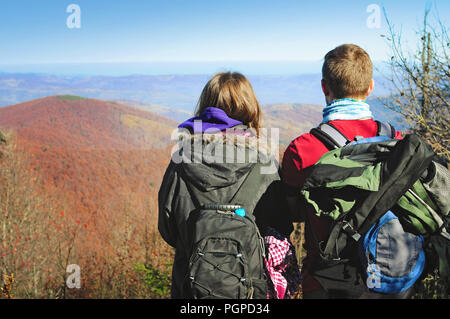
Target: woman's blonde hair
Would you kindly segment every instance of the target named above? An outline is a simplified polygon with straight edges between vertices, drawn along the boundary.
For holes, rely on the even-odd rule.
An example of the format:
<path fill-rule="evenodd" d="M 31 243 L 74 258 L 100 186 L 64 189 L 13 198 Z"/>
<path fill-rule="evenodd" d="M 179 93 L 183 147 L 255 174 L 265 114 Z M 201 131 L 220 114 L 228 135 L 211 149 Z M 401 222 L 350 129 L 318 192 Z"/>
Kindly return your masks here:
<path fill-rule="evenodd" d="M 245 76 L 236 72 L 222 72 L 214 75 L 209 81 L 203 90 L 199 99 L 195 115 L 199 116 L 209 107 L 214 107 L 222 109 L 229 117 L 242 122 L 242 123 L 255 130 L 258 135 L 262 124 L 262 112 L 252 86 Z"/>

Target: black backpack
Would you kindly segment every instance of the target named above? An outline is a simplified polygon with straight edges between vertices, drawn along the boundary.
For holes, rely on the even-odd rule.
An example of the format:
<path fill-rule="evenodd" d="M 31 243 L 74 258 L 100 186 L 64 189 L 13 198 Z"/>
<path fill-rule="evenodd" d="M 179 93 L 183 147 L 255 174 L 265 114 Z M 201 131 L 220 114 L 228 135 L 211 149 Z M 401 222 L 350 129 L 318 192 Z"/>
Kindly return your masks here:
<path fill-rule="evenodd" d="M 198 204 L 196 209 L 191 213 L 188 222 L 188 228 L 191 235 L 191 249 L 189 263 L 184 284 L 184 297 L 192 299 L 267 299 L 267 283 L 264 268 L 264 261 L 265 253 L 264 242 L 256 224 L 252 212 L 246 210 L 246 200 L 244 194 L 248 196 L 248 192 L 240 192 L 246 188 L 257 187 L 258 166 L 256 164 L 249 173 L 233 198 L 227 203 L 212 203 L 208 197 L 200 193 L 192 194 Z M 237 215 L 245 212 L 245 216 Z"/>

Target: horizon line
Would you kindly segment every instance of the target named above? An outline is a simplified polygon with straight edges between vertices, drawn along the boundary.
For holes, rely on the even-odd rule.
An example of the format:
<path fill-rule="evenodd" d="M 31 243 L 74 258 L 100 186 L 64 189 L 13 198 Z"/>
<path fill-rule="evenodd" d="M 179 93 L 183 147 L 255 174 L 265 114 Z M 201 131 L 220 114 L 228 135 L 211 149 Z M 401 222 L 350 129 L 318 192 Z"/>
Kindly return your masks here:
<path fill-rule="evenodd" d="M 323 58 L 317 60 L 206 60 L 202 61 L 190 60 L 182 60 L 172 61 L 168 60 L 150 61 L 105 61 L 73 62 L 36 62 L 28 63 L 30 62 L 18 63 L 0 63 L 0 67 L 11 66 L 21 66 L 52 65 L 68 65 L 91 64 L 195 64 L 230 63 L 281 63 L 279 64 L 288 63 L 323 63 Z M 386 60 L 371 60 L 375 64 L 389 62 L 387 58 Z"/>

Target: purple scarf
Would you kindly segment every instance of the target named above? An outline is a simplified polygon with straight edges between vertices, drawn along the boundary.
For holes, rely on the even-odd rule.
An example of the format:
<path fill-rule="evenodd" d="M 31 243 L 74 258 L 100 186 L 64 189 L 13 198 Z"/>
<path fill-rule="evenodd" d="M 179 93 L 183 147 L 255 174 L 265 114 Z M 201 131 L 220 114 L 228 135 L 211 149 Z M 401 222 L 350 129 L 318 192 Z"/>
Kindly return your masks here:
<path fill-rule="evenodd" d="M 191 132 L 196 133 L 203 133 L 209 129 L 214 129 L 218 131 L 225 131 L 225 130 L 239 125 L 243 125 L 243 123 L 239 121 L 233 119 L 228 116 L 224 110 L 214 107 L 210 107 L 205 109 L 205 110 L 200 116 L 192 118 L 186 121 L 179 125 L 179 128 L 187 129 Z M 197 124 L 194 126 L 194 121 L 201 121 L 201 124 Z M 201 127 L 201 131 L 197 130 Z M 195 127 L 196 131 L 193 131 Z"/>

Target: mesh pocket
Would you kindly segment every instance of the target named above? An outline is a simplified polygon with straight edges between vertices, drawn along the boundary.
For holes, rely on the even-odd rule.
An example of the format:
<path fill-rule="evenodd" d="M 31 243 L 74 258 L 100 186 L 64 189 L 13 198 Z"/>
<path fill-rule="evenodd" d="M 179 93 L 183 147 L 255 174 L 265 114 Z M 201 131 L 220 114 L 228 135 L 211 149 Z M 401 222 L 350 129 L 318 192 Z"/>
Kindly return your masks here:
<path fill-rule="evenodd" d="M 203 298 L 238 299 L 245 298 L 247 294 L 248 279 L 247 277 L 248 269 L 245 256 L 242 249 L 237 241 L 229 238 L 206 238 L 199 243 L 195 248 L 191 257 L 190 265 L 189 278 L 191 290 L 194 298 L 203 299 Z"/>

